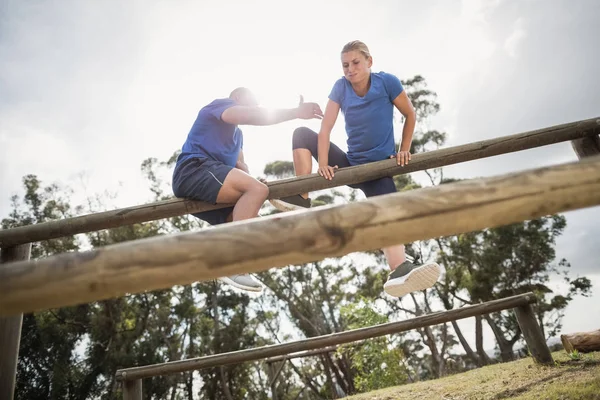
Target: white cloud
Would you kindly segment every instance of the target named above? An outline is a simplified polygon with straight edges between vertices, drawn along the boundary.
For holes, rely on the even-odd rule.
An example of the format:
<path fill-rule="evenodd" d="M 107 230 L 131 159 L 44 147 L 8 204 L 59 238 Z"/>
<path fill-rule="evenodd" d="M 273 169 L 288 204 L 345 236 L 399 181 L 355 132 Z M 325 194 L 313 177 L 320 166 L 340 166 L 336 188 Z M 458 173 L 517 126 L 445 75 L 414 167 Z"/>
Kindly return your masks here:
<path fill-rule="evenodd" d="M 504 44 L 504 48 L 508 55 L 513 58 L 517 56 L 518 47 L 523 40 L 527 34 L 523 26 L 523 20 L 524 19 L 520 18 L 515 21 L 511 35 L 505 40 Z"/>

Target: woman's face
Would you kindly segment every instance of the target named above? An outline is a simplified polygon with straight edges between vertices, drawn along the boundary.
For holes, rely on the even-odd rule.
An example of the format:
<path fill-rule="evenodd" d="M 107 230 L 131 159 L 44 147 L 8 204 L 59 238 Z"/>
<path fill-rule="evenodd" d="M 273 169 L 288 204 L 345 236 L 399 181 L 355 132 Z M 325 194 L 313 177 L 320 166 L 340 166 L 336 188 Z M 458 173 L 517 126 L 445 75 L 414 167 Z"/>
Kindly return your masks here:
<path fill-rule="evenodd" d="M 354 50 L 342 54 L 341 58 L 344 74 L 347 80 L 351 83 L 358 83 L 369 78 L 372 61 L 371 57 L 367 58 L 359 51 Z"/>

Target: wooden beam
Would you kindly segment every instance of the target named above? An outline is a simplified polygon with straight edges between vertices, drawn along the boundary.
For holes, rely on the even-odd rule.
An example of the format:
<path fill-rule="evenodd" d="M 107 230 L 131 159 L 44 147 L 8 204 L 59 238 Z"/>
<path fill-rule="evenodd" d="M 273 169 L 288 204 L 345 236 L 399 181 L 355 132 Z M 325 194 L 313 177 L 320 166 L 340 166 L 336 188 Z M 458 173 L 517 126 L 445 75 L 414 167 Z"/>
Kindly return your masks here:
<path fill-rule="evenodd" d="M 393 176 L 475 160 L 534 148 L 600 134 L 600 117 L 545 128 L 541 129 L 413 155 L 411 163 L 403 167 L 397 166 L 394 160 L 387 160 L 338 170 L 333 180 L 329 181 L 315 174 L 300 177 L 269 182 L 268 186 L 270 191 L 269 198 L 276 198 L 366 181 L 386 176 Z M 225 207 L 230 205 L 212 205 L 203 202 L 178 199 L 164 201 L 103 212 L 0 231 L 0 247 L 12 246 L 16 244 L 34 242 L 55 238 L 166 218 Z"/>
<path fill-rule="evenodd" d="M 330 346 L 325 348 L 307 351 L 305 351 L 298 353 L 288 354 L 269 358 L 264 361 L 267 363 L 273 363 L 281 361 L 294 359 L 297 358 L 302 358 L 334 352 L 337 350 L 338 346 Z"/>
<path fill-rule="evenodd" d="M 22 322 L 23 316 L 21 312 L 17 314 L 5 317 L 0 317 L 0 399 L 12 400 L 14 395 L 18 357 L 20 342 Z M 0 269 L 3 268 L 5 263 L 21 260 L 28 260 L 30 256 L 31 244 L 25 244 L 0 250 Z"/>
<path fill-rule="evenodd" d="M 588 136 L 578 139 L 571 141 L 572 146 L 579 159 L 587 157 L 595 156 L 600 154 L 600 136 L 596 135 L 592 136 Z"/>
<path fill-rule="evenodd" d="M 570 353 L 576 350 L 579 352 L 584 353 L 596 351 L 600 351 L 600 329 L 595 331 L 583 332 L 577 332 L 568 334 L 564 334 L 560 336 L 564 348 L 567 353 Z"/>
<path fill-rule="evenodd" d="M 535 315 L 530 304 L 526 304 L 518 307 L 515 309 L 517 320 L 522 332 L 531 355 L 535 362 L 542 365 L 553 365 L 553 359 L 541 329 L 538 323 Z"/>
<path fill-rule="evenodd" d="M 142 400 L 143 396 L 142 395 L 142 382 L 141 378 L 136 380 L 129 380 L 123 382 L 123 400 Z"/>
<path fill-rule="evenodd" d="M 85 303 L 118 296 L 214 279 L 222 276 L 266 270 L 270 268 L 316 261 L 329 257 L 339 257 L 353 252 L 373 250 L 392 245 L 456 234 L 523 221 L 557 213 L 600 204 L 600 156 L 567 164 L 494 177 L 471 180 L 374 197 L 349 204 L 324 206 L 231 223 L 204 230 L 143 239 L 108 246 L 85 252 L 66 253 L 31 262 L 17 262 L 0 269 L 0 314 L 10 314 Z"/>
<path fill-rule="evenodd" d="M 410 319 L 341 332 L 299 340 L 282 344 L 278 344 L 185 360 L 118 370 L 116 374 L 117 380 L 132 380 L 165 375 L 257 360 L 302 351 L 318 349 L 328 346 L 337 345 L 422 328 L 447 322 L 500 311 L 530 304 L 536 302 L 535 295 L 530 292 L 523 294 L 474 305 L 467 306 L 454 310 L 438 312 Z"/>

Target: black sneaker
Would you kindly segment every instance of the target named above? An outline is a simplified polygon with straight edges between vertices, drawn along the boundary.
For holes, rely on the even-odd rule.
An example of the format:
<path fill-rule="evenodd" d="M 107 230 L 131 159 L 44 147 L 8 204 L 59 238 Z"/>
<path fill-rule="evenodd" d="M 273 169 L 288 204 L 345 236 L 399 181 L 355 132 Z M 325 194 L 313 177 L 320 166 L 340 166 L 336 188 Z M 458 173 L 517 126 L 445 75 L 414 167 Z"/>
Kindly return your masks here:
<path fill-rule="evenodd" d="M 283 212 L 288 211 L 296 210 L 311 207 L 311 198 L 304 199 L 301 195 L 296 195 L 290 196 L 279 199 L 270 199 L 269 201 L 274 207 Z"/>
<path fill-rule="evenodd" d="M 441 274 L 441 267 L 435 263 L 428 263 L 420 265 L 416 265 L 408 261 L 405 261 L 389 274 L 387 282 L 384 285 L 384 291 L 388 294 L 395 297 L 401 297 L 409 293 L 430 288 L 437 282 Z"/>

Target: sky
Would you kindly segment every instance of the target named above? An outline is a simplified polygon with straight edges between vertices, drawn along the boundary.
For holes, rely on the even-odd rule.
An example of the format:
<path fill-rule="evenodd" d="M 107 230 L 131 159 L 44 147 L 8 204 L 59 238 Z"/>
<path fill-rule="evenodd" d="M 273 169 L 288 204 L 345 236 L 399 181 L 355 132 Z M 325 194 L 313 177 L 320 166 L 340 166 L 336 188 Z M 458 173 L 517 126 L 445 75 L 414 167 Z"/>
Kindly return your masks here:
<path fill-rule="evenodd" d="M 265 106 L 294 107 L 299 95 L 324 107 L 333 83 L 342 75 L 339 53 L 345 43 L 359 38 L 369 46 L 374 59 L 373 70 L 390 72 L 405 80 L 419 73 L 437 95 L 442 110 L 425 124 L 448 134 L 447 147 L 600 116 L 600 54 L 598 50 L 600 2 L 593 0 L 450 0 L 357 2 L 333 0 L 296 2 L 268 0 L 223 2 L 138 0 L 122 1 L 0 1 L 0 217 L 9 214 L 11 194 L 21 194 L 21 178 L 34 173 L 46 184 L 57 182 L 75 188 L 74 201 L 108 189 L 118 194 L 115 206 L 122 207 L 147 202 L 151 196 L 140 172 L 141 161 L 152 156 L 164 161 L 180 148 L 199 109 L 213 99 L 227 96 L 237 85 L 252 88 Z M 557 256 L 571 261 L 573 276 L 586 275 L 599 287 L 592 298 L 573 300 L 564 318 L 564 331 L 597 329 L 600 318 L 600 207 L 565 213 L 569 226 L 557 245 Z M 568 142 L 538 149 L 445 167 L 445 175 L 460 178 L 490 176 L 577 160 Z M 260 176 L 267 161 L 291 160 L 291 138 L 294 128 L 305 125 L 317 130 L 320 122 L 295 120 L 270 127 L 244 127 L 246 160 L 253 175 Z M 345 135 L 341 116 L 332 134 L 332 140 L 345 150 Z M 414 179 L 424 180 L 423 173 L 414 173 Z"/>

